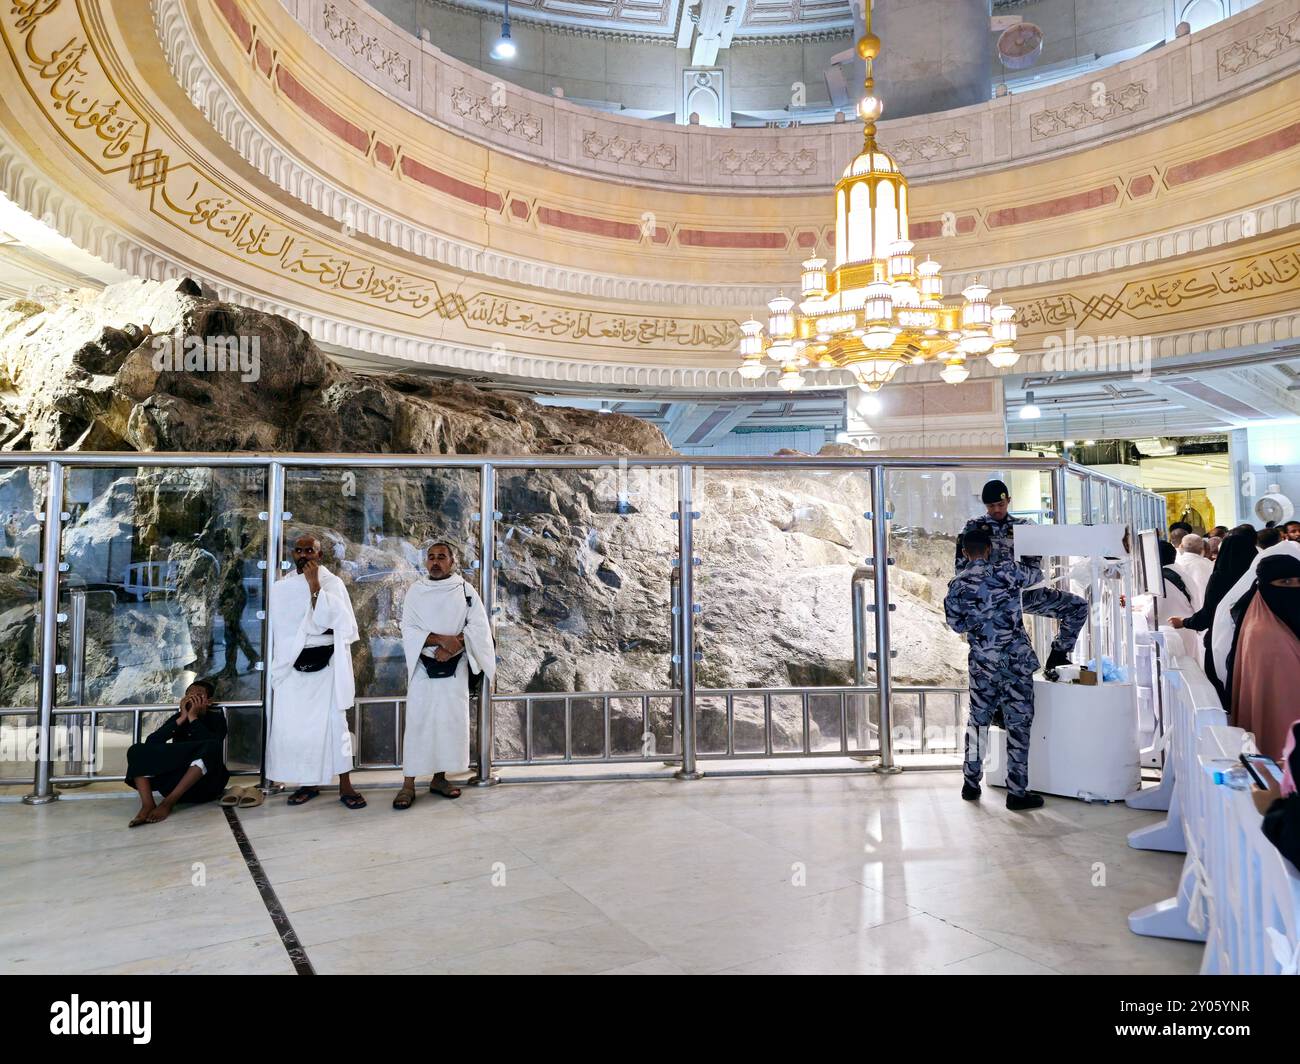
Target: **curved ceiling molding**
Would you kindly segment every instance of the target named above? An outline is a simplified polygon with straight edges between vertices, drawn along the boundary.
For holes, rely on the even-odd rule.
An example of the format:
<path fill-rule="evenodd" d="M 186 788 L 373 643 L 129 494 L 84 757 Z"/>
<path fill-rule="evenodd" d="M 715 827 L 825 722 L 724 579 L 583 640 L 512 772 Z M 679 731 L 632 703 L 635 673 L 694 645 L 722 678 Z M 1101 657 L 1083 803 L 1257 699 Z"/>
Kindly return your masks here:
<path fill-rule="evenodd" d="M 224 139 L 248 162 L 283 189 L 338 222 L 402 250 L 456 270 L 550 290 L 645 303 L 724 308 L 759 308 L 775 292 L 775 283 L 692 283 L 604 271 L 593 271 L 535 259 L 449 237 L 382 208 L 372 200 L 306 166 L 290 149 L 263 131 L 266 125 L 248 111 L 224 85 L 229 73 L 217 71 L 199 47 L 182 0 L 154 0 L 159 35 L 175 77 Z M 1165 259 L 1244 238 L 1247 226 L 1259 234 L 1297 224 L 1300 213 L 1300 193 L 1291 193 L 1246 211 L 1227 210 L 1203 220 L 1050 256 L 988 263 L 977 270 L 949 270 L 949 290 L 958 291 L 977 276 L 999 290 L 1042 284 Z M 1148 196 L 1154 179 L 1141 175 L 1129 182 L 1131 195 L 1146 180 Z"/>
<path fill-rule="evenodd" d="M 155 25 L 172 73 L 186 94 L 228 144 L 248 163 L 286 192 L 330 218 L 389 245 L 454 270 L 550 290 L 632 302 L 724 308 L 748 308 L 761 304 L 772 295 L 769 285 L 677 283 L 559 266 L 455 239 L 384 210 L 309 167 L 264 130 L 263 126 L 239 104 L 198 48 L 183 0 L 153 0 Z"/>
<path fill-rule="evenodd" d="M 1300 59 L 1300 34 L 1292 18 L 1296 6 L 1286 1 L 1258 4 L 1198 33 L 1174 40 L 1114 67 L 1044 88 L 1010 95 L 954 111 L 880 122 L 880 145 L 892 152 L 903 142 L 964 140 L 968 148 L 957 154 L 942 151 L 920 154 L 908 164 L 909 177 L 917 182 L 1021 166 L 1078 151 L 1174 121 L 1260 87 L 1294 69 Z M 509 97 L 541 124 L 543 135 L 527 142 L 496 127 L 461 122 L 448 104 L 448 91 L 462 85 L 476 98 L 491 96 L 493 76 L 455 59 L 392 23 L 362 0 L 329 0 L 330 4 L 364 32 L 401 51 L 418 73 L 420 93 L 398 94 L 403 104 L 434 122 L 497 149 L 552 166 L 607 180 L 611 173 L 585 160 L 573 131 L 578 126 L 594 129 L 602 138 L 637 140 L 647 123 L 599 112 L 513 85 Z M 627 182 L 717 193 L 758 189 L 770 193 L 827 190 L 860 146 L 859 125 L 853 121 L 777 130 L 666 126 L 687 165 L 671 175 L 650 175 L 625 166 L 618 175 Z M 264 0 L 282 5 L 318 44 L 379 90 L 394 95 L 394 90 L 325 31 L 318 0 Z M 727 149 L 768 154 L 810 152 L 819 160 L 814 168 L 776 173 L 729 172 L 718 160 Z"/>

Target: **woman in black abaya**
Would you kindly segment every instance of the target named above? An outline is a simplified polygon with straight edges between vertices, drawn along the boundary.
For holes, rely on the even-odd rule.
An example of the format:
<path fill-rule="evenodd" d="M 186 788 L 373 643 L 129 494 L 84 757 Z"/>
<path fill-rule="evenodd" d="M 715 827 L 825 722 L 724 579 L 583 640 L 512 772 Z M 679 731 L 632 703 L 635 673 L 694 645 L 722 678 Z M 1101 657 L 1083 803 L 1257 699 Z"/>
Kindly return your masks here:
<path fill-rule="evenodd" d="M 1230 692 L 1226 690 L 1223 680 L 1217 676 L 1211 651 L 1213 634 L 1212 629 L 1215 612 L 1221 600 L 1248 570 L 1258 551 L 1253 530 L 1249 532 L 1235 528 L 1222 541 L 1213 571 L 1207 583 L 1202 608 L 1186 618 L 1171 618 L 1169 624 L 1175 628 L 1184 628 L 1204 633 L 1205 658 L 1204 671 L 1216 690 L 1225 709 L 1229 708 L 1231 701 Z"/>

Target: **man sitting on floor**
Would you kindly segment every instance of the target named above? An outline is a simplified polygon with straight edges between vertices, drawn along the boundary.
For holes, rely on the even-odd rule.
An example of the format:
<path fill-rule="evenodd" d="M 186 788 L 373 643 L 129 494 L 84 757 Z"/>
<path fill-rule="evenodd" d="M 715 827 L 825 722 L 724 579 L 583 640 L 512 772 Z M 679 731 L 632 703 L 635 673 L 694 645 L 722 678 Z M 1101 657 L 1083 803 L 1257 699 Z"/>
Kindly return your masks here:
<path fill-rule="evenodd" d="M 221 710 L 212 711 L 213 684 L 206 680 L 199 680 L 189 685 L 181 701 L 178 714 L 149 735 L 145 742 L 132 745 L 128 751 L 126 784 L 140 792 L 141 808 L 128 825 L 132 827 L 164 821 L 179 802 L 200 803 L 219 797 L 227 785 L 229 773 L 224 761 L 223 745 L 227 734 L 227 724 Z M 153 798 L 154 789 L 163 795 L 163 801 L 156 805 Z"/>

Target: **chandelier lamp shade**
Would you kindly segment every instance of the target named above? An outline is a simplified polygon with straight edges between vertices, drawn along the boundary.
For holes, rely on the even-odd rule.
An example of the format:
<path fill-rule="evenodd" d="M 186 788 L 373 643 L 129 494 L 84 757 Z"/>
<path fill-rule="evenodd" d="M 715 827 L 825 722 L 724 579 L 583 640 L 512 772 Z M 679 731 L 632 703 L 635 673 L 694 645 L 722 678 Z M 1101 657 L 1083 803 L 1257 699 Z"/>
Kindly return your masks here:
<path fill-rule="evenodd" d="M 945 303 L 941 265 L 928 257 L 918 263 L 914 244 L 908 238 L 908 183 L 894 159 L 876 144 L 876 125 L 884 106 L 874 91 L 873 64 L 882 44 L 871 31 L 868 3 L 865 34 L 856 46 L 866 64 L 865 93 L 857 108 L 864 125 L 864 146 L 835 186 L 835 254 L 832 268 L 825 259 L 814 257 L 803 261 L 799 304 L 782 293 L 768 303 L 768 324 L 753 320 L 742 323 L 740 375 L 748 381 L 763 378 L 772 362 L 780 368 L 779 386 L 788 390 L 804 386 L 804 366 L 849 370 L 863 389 L 873 391 L 889 382 L 903 365 L 942 364 L 940 378 L 955 385 L 970 377 L 970 361 L 983 357 L 996 369 L 1008 369 L 1017 362 L 1015 307 L 990 303 L 990 289 L 976 278 L 962 291 L 960 304 Z"/>

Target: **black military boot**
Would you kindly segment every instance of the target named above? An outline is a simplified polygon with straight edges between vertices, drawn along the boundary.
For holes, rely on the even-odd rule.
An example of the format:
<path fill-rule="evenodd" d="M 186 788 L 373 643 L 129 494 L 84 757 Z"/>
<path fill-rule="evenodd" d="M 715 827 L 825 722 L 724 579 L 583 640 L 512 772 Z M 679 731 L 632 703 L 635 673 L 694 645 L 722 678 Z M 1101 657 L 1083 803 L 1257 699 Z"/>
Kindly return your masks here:
<path fill-rule="evenodd" d="M 968 782 L 964 782 L 961 793 L 962 799 L 968 801 L 976 801 L 980 799 L 982 793 L 981 788 L 978 784 L 972 784 Z"/>
<path fill-rule="evenodd" d="M 1029 790 L 1022 795 L 1008 794 L 1006 800 L 1006 809 L 1014 811 L 1022 811 L 1040 808 L 1045 804 L 1042 796 Z"/>

